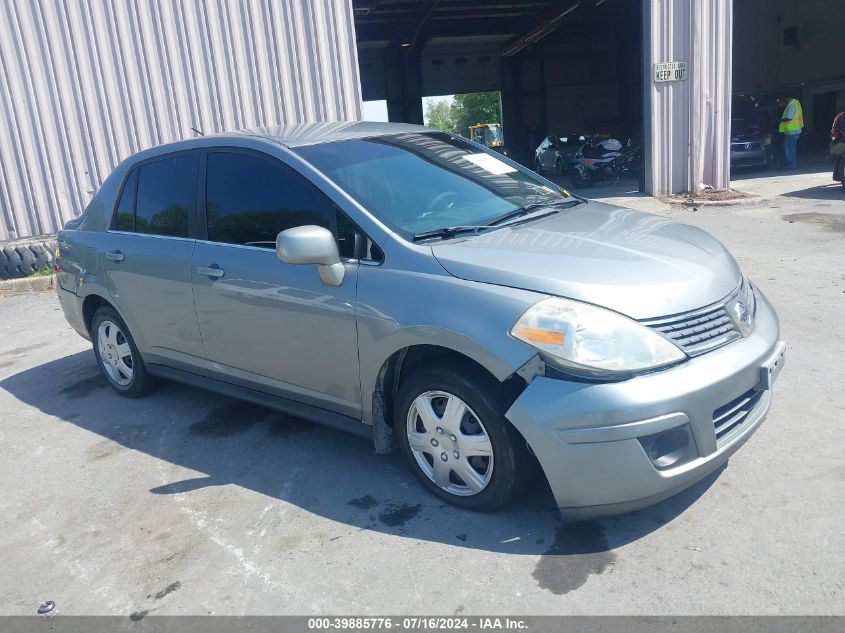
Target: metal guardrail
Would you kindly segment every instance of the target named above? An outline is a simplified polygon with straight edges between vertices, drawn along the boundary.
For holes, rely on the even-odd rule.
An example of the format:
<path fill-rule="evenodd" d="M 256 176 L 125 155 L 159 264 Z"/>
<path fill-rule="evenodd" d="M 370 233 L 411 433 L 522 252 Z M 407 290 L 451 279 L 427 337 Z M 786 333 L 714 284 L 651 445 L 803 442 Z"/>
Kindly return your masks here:
<path fill-rule="evenodd" d="M 10 279 L 27 277 L 40 270 L 53 265 L 55 257 L 57 235 L 47 235 L 0 242 L 0 279 Z"/>

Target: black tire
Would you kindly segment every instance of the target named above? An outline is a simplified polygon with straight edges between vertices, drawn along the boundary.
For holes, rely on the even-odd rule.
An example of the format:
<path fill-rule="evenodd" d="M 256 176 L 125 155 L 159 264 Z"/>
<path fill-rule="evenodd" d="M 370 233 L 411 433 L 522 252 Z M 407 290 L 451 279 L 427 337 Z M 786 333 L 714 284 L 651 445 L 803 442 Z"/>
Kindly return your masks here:
<path fill-rule="evenodd" d="M 543 170 L 541 162 L 539 160 L 535 160 L 535 172 L 539 175 L 543 175 Z"/>
<path fill-rule="evenodd" d="M 500 383 L 471 364 L 451 363 L 430 365 L 413 370 L 400 387 L 394 411 L 394 432 L 404 459 L 423 486 L 436 496 L 453 505 L 473 511 L 488 512 L 496 510 L 521 495 L 537 474 L 538 466 L 524 439 L 503 415 L 516 396 Z M 492 446 L 493 466 L 489 480 L 483 489 L 470 496 L 461 496 L 441 488 L 423 471 L 411 448 L 407 431 L 409 410 L 417 397 L 431 391 L 444 392 L 458 397 L 466 403 L 481 423 Z M 460 437 L 454 447 L 460 450 Z M 421 424 L 422 419 L 416 416 L 416 424 Z M 448 432 L 440 437 L 445 443 Z M 450 479 L 458 474 L 451 470 Z M 428 430 L 433 436 L 435 431 Z"/>
<path fill-rule="evenodd" d="M 595 181 L 594 181 L 593 177 L 586 173 L 584 175 L 576 168 L 569 169 L 569 178 L 574 188 L 587 188 L 592 187 Z"/>
<path fill-rule="evenodd" d="M 26 276 L 28 273 L 22 269 L 22 259 L 20 254 L 14 246 L 6 246 L 1 250 L 3 250 L 5 262 L 5 267 L 9 278 L 18 278 Z"/>
<path fill-rule="evenodd" d="M 96 312 L 92 320 L 90 332 L 95 357 L 102 373 L 112 388 L 120 395 L 131 398 L 135 398 L 145 395 L 153 386 L 154 380 L 147 371 L 138 349 L 126 324 L 117 312 L 109 306 L 102 306 Z M 132 374 L 128 384 L 121 384 L 111 375 L 99 350 L 100 326 L 106 322 L 110 322 L 116 325 L 119 329 L 117 341 L 121 343 L 125 341 L 129 346 L 131 354 L 131 364 Z"/>

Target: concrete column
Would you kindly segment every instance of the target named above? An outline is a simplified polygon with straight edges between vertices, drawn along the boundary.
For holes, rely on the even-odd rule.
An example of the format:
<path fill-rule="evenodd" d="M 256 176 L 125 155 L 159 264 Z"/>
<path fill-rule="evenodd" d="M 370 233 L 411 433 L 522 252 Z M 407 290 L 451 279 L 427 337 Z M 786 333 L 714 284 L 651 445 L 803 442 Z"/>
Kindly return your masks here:
<path fill-rule="evenodd" d="M 732 0 L 643 0 L 644 75 L 644 154 L 646 161 L 645 183 L 647 191 L 655 195 L 671 193 L 698 192 L 702 185 L 723 188 L 729 187 L 729 165 L 732 45 Z M 686 81 L 655 82 L 654 63 L 686 61 L 688 72 Z"/>
<path fill-rule="evenodd" d="M 387 47 L 385 51 L 385 81 L 388 118 L 390 122 L 403 122 L 423 125 L 423 118 L 421 80 L 421 74 L 418 47 L 408 51 L 395 44 Z"/>
<path fill-rule="evenodd" d="M 549 132 L 547 118 L 545 62 L 542 47 L 536 46 L 513 56 L 502 58 L 501 69 L 501 96 L 504 138 L 510 156 L 518 160 L 524 160 L 529 165 L 533 165 L 535 148 Z"/>
<path fill-rule="evenodd" d="M 516 57 L 503 57 L 501 63 L 501 90 L 502 120 L 506 146 L 512 155 L 521 155 L 527 153 L 526 136 L 525 128 L 523 124 L 524 119 L 521 96 L 523 87 L 522 83 L 521 60 Z"/>

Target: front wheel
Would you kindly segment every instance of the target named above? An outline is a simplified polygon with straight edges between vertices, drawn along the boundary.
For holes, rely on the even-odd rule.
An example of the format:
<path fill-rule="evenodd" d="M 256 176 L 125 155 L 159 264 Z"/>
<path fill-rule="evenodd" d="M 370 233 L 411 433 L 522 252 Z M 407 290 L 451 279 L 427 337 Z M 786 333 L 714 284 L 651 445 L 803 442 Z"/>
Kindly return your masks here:
<path fill-rule="evenodd" d="M 585 170 L 583 172 L 575 168 L 569 169 L 569 178 L 574 188 L 588 188 L 593 186 L 594 182 L 594 178 L 589 172 Z"/>
<path fill-rule="evenodd" d="M 510 403 L 500 383 L 469 366 L 431 366 L 417 369 L 404 381 L 398 394 L 395 415 L 396 434 L 403 457 L 421 484 L 438 497 L 455 506 L 477 511 L 493 511 L 521 494 L 536 472 L 535 464 L 523 438 L 503 415 Z"/>
<path fill-rule="evenodd" d="M 101 371 L 114 390 L 126 397 L 139 397 L 148 391 L 152 383 L 152 378 L 147 372 L 143 361 L 127 326 L 120 316 L 113 308 L 104 306 L 97 310 L 92 321 L 91 332 L 94 350 Z"/>

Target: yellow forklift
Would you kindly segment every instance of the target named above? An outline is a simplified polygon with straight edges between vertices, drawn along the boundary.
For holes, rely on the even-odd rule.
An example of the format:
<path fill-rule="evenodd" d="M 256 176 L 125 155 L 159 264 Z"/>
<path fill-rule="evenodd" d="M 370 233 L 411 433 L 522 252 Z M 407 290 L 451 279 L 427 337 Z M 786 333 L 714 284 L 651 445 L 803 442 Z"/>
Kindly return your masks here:
<path fill-rule="evenodd" d="M 500 123 L 478 123 L 470 127 L 470 140 L 490 148 L 507 155 L 504 145 L 502 126 Z"/>

